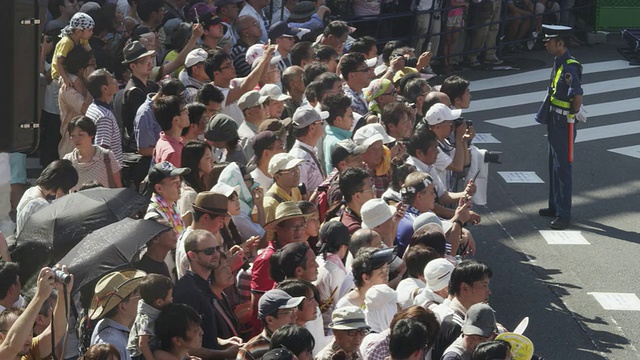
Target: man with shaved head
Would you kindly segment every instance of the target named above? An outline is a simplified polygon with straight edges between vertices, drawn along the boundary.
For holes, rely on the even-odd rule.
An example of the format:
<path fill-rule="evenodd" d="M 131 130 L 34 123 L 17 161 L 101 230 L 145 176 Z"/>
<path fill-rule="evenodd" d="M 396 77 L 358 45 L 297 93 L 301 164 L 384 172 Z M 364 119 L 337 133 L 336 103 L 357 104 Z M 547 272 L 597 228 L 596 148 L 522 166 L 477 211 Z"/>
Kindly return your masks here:
<path fill-rule="evenodd" d="M 258 43 L 262 35 L 262 32 L 257 20 L 253 17 L 248 15 L 244 15 L 237 18 L 234 24 L 235 30 L 238 35 L 238 40 L 231 50 L 230 55 L 238 77 L 245 77 L 251 72 L 251 67 L 246 60 L 246 53 L 248 48 L 253 45 Z"/>
<path fill-rule="evenodd" d="M 301 105 L 305 89 L 303 81 L 303 73 L 304 71 L 302 67 L 293 65 L 289 67 L 283 72 L 282 79 L 282 84 L 285 91 L 291 98 L 284 101 L 287 116 L 292 117 L 296 109 Z"/>

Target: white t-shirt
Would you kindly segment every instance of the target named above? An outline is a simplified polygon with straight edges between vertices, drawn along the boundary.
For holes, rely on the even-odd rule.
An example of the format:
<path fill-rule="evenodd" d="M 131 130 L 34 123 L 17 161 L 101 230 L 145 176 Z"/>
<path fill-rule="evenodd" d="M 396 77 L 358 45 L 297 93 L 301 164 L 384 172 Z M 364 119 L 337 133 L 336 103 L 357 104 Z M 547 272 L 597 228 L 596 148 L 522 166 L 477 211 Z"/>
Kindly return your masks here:
<path fill-rule="evenodd" d="M 412 306 L 414 298 L 418 294 L 418 290 L 426 287 L 426 283 L 419 279 L 415 278 L 408 278 L 401 280 L 396 289 L 397 297 L 397 301 L 401 308 L 405 309 Z"/>
<path fill-rule="evenodd" d="M 227 105 L 226 99 L 229 92 L 231 88 L 225 88 L 218 86 L 218 88 L 223 94 L 225 98 L 222 109 L 219 113 L 225 114 L 229 116 L 234 119 L 238 126 L 239 126 L 245 121 L 244 116 L 237 103 L 237 101 Z"/>
<path fill-rule="evenodd" d="M 250 174 L 255 182 L 258 183 L 265 193 L 267 192 L 272 185 L 274 180 L 265 174 L 258 168 L 255 168 Z"/>

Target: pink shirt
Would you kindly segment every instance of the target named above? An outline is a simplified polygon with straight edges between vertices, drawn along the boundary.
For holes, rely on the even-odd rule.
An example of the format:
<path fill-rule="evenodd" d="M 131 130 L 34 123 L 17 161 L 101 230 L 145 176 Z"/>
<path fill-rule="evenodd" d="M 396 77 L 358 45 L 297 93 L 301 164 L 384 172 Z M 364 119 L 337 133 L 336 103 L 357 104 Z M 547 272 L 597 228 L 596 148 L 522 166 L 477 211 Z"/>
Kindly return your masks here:
<path fill-rule="evenodd" d="M 184 146 L 180 141 L 176 139 L 166 135 L 165 132 L 161 132 L 160 137 L 155 146 L 154 153 L 154 159 L 155 163 L 160 163 L 166 161 L 170 162 L 172 164 L 176 167 L 181 167 L 181 156 L 182 150 Z"/>

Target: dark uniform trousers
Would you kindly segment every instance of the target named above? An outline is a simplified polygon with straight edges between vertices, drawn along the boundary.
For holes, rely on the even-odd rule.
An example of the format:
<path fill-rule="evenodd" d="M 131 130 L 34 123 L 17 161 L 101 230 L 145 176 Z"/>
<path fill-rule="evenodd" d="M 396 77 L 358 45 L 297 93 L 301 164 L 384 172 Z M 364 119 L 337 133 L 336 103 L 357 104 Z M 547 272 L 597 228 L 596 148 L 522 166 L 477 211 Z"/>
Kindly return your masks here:
<path fill-rule="evenodd" d="M 547 127 L 549 147 L 549 208 L 555 210 L 558 217 L 571 218 L 572 190 L 572 164 L 568 160 L 568 130 L 567 117 L 550 110 L 548 117 Z M 574 124 L 574 141 L 576 134 L 577 124 Z"/>

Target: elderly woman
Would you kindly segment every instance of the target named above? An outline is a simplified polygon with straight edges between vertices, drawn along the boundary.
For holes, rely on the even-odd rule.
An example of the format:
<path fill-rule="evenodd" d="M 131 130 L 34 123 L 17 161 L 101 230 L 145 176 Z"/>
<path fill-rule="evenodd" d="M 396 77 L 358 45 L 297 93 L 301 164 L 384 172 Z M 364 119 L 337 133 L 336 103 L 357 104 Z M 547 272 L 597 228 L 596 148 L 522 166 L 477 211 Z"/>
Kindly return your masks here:
<path fill-rule="evenodd" d="M 354 279 L 354 283 L 356 287 L 349 292 L 337 303 L 336 308 L 348 306 L 354 306 L 363 307 L 365 304 L 365 293 L 375 285 L 386 284 L 388 281 L 388 266 L 393 260 L 395 256 L 393 248 L 382 249 L 368 248 L 363 248 L 358 251 L 352 265 L 352 272 Z"/>
<path fill-rule="evenodd" d="M 78 173 L 78 183 L 71 190 L 75 190 L 84 184 L 95 181 L 105 187 L 114 188 L 122 187 L 120 172 L 121 167 L 111 151 L 94 144 L 93 139 L 96 133 L 97 128 L 95 123 L 90 118 L 83 116 L 78 116 L 71 121 L 68 126 L 68 131 L 71 141 L 75 144 L 75 149 L 70 153 L 65 155 L 64 159 L 70 160 Z"/>
<path fill-rule="evenodd" d="M 233 306 L 224 290 L 234 285 L 235 278 L 227 260 L 225 253 L 221 254 L 218 268 L 212 269 L 210 277 L 211 282 L 210 287 L 213 294 L 217 301 L 214 302 L 214 307 L 216 314 L 216 327 L 218 330 L 218 336 L 222 338 L 240 337 L 240 323 L 234 311 Z"/>
<path fill-rule="evenodd" d="M 386 105 L 397 101 L 396 94 L 397 96 L 396 90 L 391 81 L 387 79 L 373 79 L 368 87 L 363 90 L 365 98 L 369 103 L 369 111 L 372 112 L 380 118 L 382 111 Z"/>
<path fill-rule="evenodd" d="M 73 150 L 74 146 L 70 138 L 68 131 L 68 126 L 72 119 L 85 114 L 87 109 L 93 100 L 92 96 L 88 93 L 86 77 L 95 70 L 95 60 L 92 55 L 92 53 L 81 46 L 76 46 L 70 51 L 65 59 L 63 66 L 66 72 L 73 83 L 73 87 L 62 86 L 59 93 L 58 98 L 60 109 L 61 124 L 60 131 L 62 138 L 58 146 L 59 157 L 62 158 Z"/>

